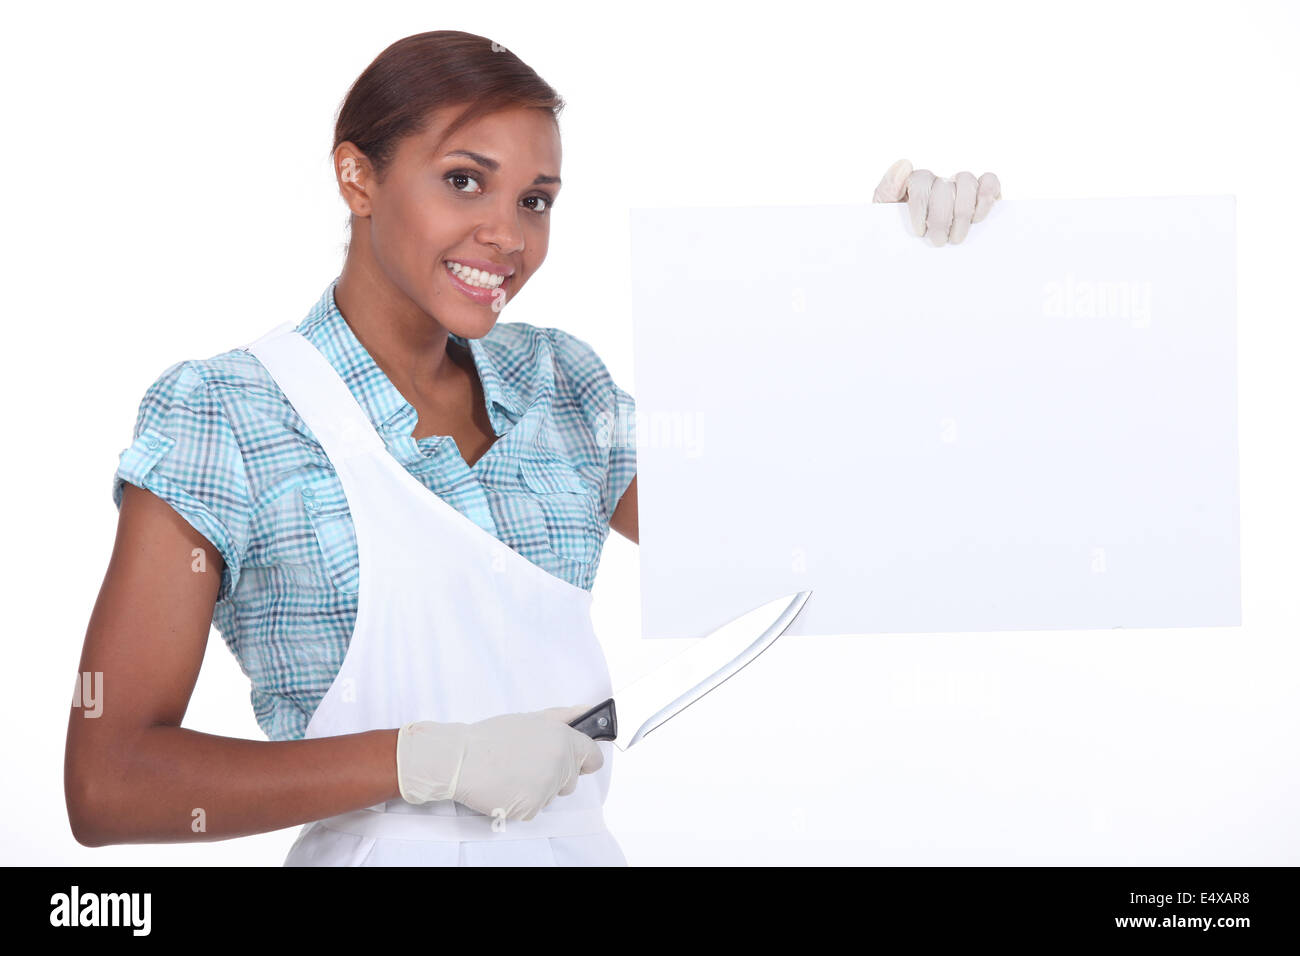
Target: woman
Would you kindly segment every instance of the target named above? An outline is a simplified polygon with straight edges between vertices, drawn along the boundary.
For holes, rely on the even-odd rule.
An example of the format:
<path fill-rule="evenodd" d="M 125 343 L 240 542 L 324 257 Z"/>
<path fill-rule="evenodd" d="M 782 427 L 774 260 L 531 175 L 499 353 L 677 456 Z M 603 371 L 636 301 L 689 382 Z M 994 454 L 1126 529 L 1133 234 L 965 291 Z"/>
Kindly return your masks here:
<path fill-rule="evenodd" d="M 496 320 L 546 257 L 551 210 L 560 189 L 559 96 L 517 57 L 480 36 L 441 30 L 407 38 L 384 50 L 350 89 L 336 123 L 334 159 L 340 190 L 351 211 L 351 239 L 342 271 L 298 324 L 285 322 L 239 349 L 169 367 L 144 395 L 132 446 L 124 451 L 113 484 L 121 516 L 113 556 L 88 629 L 80 672 L 102 675 L 106 704 L 97 720 L 70 719 L 64 781 L 73 833 L 85 845 L 229 838 L 304 824 L 286 865 L 625 865 L 602 816 L 613 751 L 568 724 L 612 692 L 590 617 L 591 584 L 608 529 L 638 540 L 634 443 L 608 444 L 634 405 L 587 344 L 561 330 Z M 252 683 L 252 702 L 268 742 L 212 736 L 180 727 L 214 622 Z M 893 202 L 934 179 L 896 163 L 876 198 Z M 976 195 L 960 177 L 952 187 L 961 220 L 981 219 L 994 192 Z M 961 240 L 951 212 L 927 226 L 923 203 L 920 231 Z"/>

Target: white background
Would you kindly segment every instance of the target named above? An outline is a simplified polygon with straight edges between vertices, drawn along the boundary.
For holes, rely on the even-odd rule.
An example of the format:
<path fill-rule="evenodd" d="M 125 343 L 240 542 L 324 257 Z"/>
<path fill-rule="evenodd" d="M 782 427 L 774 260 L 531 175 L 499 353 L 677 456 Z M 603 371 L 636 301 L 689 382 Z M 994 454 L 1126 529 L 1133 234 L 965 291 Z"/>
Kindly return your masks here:
<path fill-rule="evenodd" d="M 80 646 L 111 548 L 116 520 L 109 483 L 146 386 L 173 361 L 211 356 L 306 311 L 340 267 L 346 214 L 328 164 L 334 113 L 354 78 L 391 41 L 444 27 L 488 35 L 517 53 L 570 102 L 561 119 L 565 158 L 548 262 L 505 318 L 562 327 L 591 342 L 622 386 L 634 393 L 627 240 L 629 206 L 865 202 L 886 166 L 902 156 L 939 173 L 996 171 L 1008 198 L 1237 195 L 1243 627 L 1164 631 L 872 635 L 851 670 L 828 663 L 825 691 L 895 703 L 873 739 L 841 741 L 839 762 L 808 761 L 804 739 L 782 732 L 779 667 L 754 668 L 747 692 L 769 701 L 765 719 L 730 725 L 719 691 L 618 759 L 608 817 L 632 864 L 821 861 L 872 863 L 1019 862 L 1242 864 L 1297 863 L 1297 572 L 1295 298 L 1297 11 L 1284 3 L 1129 3 L 1069 4 L 554 4 L 411 4 L 29 5 L 8 16 L 0 41 L 6 210 L 3 253 L 7 343 L 4 585 L 7 615 L 0 857 L 5 863 L 279 863 L 294 831 L 210 844 L 81 848 L 69 834 L 62 794 L 63 743 Z M 638 642 L 638 548 L 611 533 L 596 585 L 594 613 L 617 684 L 673 649 L 668 641 Z M 244 678 L 214 633 L 186 726 L 258 739 Z M 999 767 L 1040 765 L 1039 786 L 1008 790 Z M 1089 787 L 1090 768 L 1124 765 L 1124 787 Z M 731 734 L 771 741 L 759 763 L 728 746 Z M 1089 733 L 1086 708 L 1108 708 L 1115 733 Z M 1210 774 L 1232 783 L 1207 796 L 1194 783 Z M 856 805 L 830 805 L 827 793 L 855 793 Z"/>

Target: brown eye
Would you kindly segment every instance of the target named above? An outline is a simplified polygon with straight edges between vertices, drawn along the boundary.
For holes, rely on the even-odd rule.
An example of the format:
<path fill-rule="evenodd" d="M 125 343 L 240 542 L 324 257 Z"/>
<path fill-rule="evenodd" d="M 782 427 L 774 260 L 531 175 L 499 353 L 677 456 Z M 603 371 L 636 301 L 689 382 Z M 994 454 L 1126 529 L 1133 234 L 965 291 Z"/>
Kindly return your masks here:
<path fill-rule="evenodd" d="M 546 215 L 549 211 L 553 202 L 549 197 L 543 196 L 533 196 L 525 199 L 524 202 L 538 202 L 544 205 L 540 210 L 534 207 L 528 207 L 540 215 Z"/>
<path fill-rule="evenodd" d="M 456 181 L 463 180 L 476 183 L 478 182 L 470 172 L 458 170 L 448 174 L 443 178 L 452 183 L 454 190 L 464 192 L 465 190 L 456 185 Z"/>

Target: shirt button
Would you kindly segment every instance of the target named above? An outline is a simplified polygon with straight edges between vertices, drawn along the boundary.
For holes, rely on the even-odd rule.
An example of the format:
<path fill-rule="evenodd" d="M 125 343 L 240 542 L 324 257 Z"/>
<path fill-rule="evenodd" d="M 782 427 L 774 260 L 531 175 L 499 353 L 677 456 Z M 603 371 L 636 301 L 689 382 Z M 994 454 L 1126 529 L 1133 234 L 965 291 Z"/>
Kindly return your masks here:
<path fill-rule="evenodd" d="M 308 497 L 314 496 L 314 489 L 310 488 L 311 487 L 307 487 L 303 489 L 303 494 Z"/>
<path fill-rule="evenodd" d="M 155 436 L 149 436 L 146 440 L 147 446 L 152 449 L 158 447 L 159 441 Z"/>

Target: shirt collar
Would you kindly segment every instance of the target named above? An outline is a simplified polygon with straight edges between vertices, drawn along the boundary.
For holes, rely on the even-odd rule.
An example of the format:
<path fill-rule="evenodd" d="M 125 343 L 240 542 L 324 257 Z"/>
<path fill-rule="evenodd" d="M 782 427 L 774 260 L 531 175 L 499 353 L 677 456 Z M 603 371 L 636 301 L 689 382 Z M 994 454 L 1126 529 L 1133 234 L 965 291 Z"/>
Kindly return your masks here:
<path fill-rule="evenodd" d="M 352 330 L 337 307 L 333 292 L 341 276 L 332 281 L 297 329 L 320 350 L 343 379 L 375 427 L 382 430 L 393 429 L 400 423 L 408 436 L 418 417 L 414 409 L 378 366 Z M 506 380 L 494 362 L 487 337 L 472 340 L 451 332 L 448 336 L 471 352 L 488 405 L 489 416 L 495 431 L 500 435 L 513 423 L 499 411 L 504 409 L 517 419 L 524 414 L 525 406 L 515 386 Z"/>

